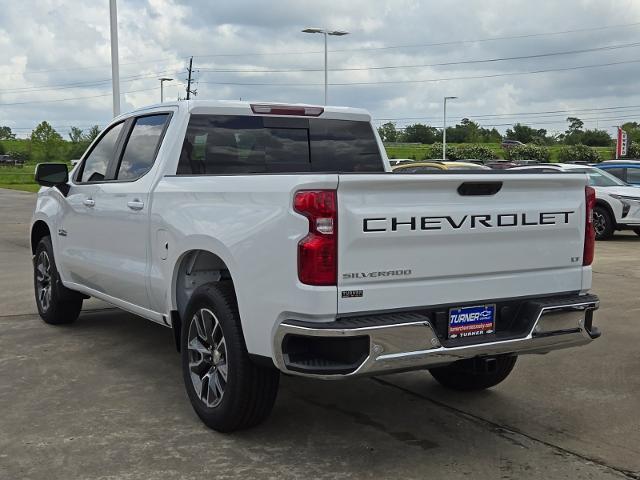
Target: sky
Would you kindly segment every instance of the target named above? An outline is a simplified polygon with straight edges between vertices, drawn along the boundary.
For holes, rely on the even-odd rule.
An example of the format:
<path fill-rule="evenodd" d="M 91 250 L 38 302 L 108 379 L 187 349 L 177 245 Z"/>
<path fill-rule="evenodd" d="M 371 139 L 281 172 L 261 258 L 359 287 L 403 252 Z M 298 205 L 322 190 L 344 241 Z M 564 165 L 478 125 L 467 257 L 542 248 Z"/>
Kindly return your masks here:
<path fill-rule="evenodd" d="M 189 57 L 193 56 L 196 98 L 323 103 L 323 35 L 301 33 L 306 26 L 348 31 L 349 35 L 329 38 L 329 104 L 361 107 L 370 111 L 377 125 L 392 120 L 398 127 L 419 122 L 441 127 L 443 96 L 458 96 L 447 104 L 449 126 L 465 117 L 502 132 L 516 121 L 556 133 L 566 130 L 566 116 L 582 117 L 586 127 L 612 130 L 614 125 L 640 119 L 640 3 L 636 0 L 481 0 L 452 1 L 383 0 L 269 0 L 117 0 L 122 112 L 160 102 L 159 77 L 174 78 L 165 84 L 165 100 L 184 97 Z M 19 136 L 27 136 L 41 120 L 47 120 L 65 137 L 71 127 L 105 126 L 112 117 L 109 16 L 109 0 L 25 0 L 4 3 L 0 12 L 0 125 L 10 126 Z"/>

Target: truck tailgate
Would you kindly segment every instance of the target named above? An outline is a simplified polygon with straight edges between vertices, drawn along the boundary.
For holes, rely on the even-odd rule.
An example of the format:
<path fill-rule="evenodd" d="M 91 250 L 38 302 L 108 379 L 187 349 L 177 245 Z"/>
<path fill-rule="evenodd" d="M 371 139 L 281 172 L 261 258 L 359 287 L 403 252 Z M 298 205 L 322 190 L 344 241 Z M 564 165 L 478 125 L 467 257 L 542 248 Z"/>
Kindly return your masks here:
<path fill-rule="evenodd" d="M 377 175 L 339 175 L 338 195 L 338 312 L 343 313 L 462 303 L 576 291 L 582 289 L 586 176 L 579 174 L 536 174 L 493 173 L 489 174 Z"/>

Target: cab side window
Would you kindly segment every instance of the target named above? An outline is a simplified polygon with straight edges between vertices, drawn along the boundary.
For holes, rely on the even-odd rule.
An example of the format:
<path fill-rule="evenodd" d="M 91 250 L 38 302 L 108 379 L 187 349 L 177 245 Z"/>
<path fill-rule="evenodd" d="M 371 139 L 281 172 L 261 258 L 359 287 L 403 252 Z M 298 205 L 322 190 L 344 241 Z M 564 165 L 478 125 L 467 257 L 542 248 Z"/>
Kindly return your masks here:
<path fill-rule="evenodd" d="M 122 122 L 111 127 L 102 137 L 88 155 L 84 163 L 80 177 L 80 182 L 93 182 L 105 180 L 107 173 L 108 167 L 115 154 L 117 143 L 124 124 Z"/>
<path fill-rule="evenodd" d="M 116 180 L 134 180 L 139 178 L 149 171 L 153 165 L 168 118 L 170 114 L 161 114 L 157 115 L 152 115 L 136 118 L 127 141 L 116 176 Z"/>
<path fill-rule="evenodd" d="M 635 184 L 639 184 L 640 182 L 640 168 L 628 168 L 626 172 L 627 174 L 627 178 L 626 180 L 630 183 Z"/>

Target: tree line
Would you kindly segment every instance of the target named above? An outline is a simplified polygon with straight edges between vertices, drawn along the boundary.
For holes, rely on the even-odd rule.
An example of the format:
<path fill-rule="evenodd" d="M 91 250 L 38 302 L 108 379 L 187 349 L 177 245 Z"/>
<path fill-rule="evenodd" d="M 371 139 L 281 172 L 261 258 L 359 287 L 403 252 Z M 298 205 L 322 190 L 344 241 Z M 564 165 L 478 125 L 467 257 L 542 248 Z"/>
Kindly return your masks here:
<path fill-rule="evenodd" d="M 97 124 L 85 131 L 77 127 L 70 127 L 67 140 L 46 121 L 41 121 L 26 139 L 18 139 L 9 126 L 0 126 L 0 154 L 8 154 L 12 157 L 26 161 L 42 162 L 65 161 L 80 158 L 84 152 L 100 132 L 100 128 Z"/>
<path fill-rule="evenodd" d="M 463 118 L 459 124 L 446 129 L 447 141 L 453 143 L 500 143 L 503 139 L 516 140 L 526 144 L 545 145 L 551 145 L 562 144 L 566 145 L 611 146 L 613 141 L 607 131 L 596 129 L 584 129 L 584 122 L 576 117 L 567 117 L 568 129 L 563 133 L 552 135 L 545 129 L 536 129 L 524 124 L 518 123 L 507 129 L 504 136 L 495 128 L 488 129 L 467 118 Z M 398 142 L 432 144 L 442 140 L 442 129 L 419 123 L 412 124 L 400 129 L 392 121 L 379 126 L 378 130 L 383 142 Z M 634 131 L 640 142 L 640 127 L 636 122 L 624 124 L 629 134 Z"/>

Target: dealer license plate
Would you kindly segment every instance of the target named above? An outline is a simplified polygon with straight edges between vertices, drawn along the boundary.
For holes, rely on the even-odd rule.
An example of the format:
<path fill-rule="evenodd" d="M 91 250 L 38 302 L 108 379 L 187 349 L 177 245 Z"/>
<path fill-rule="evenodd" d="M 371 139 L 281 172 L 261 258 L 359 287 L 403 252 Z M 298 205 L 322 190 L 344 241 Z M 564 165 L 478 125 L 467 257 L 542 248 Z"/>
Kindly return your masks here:
<path fill-rule="evenodd" d="M 495 328 L 495 316 L 496 306 L 493 304 L 489 305 L 485 305 L 465 307 L 452 308 L 449 312 L 448 338 L 452 339 L 483 335 L 493 333 Z"/>

